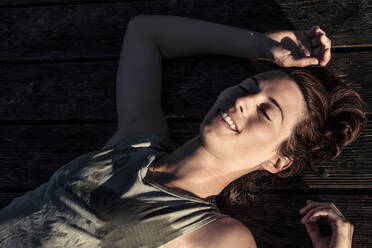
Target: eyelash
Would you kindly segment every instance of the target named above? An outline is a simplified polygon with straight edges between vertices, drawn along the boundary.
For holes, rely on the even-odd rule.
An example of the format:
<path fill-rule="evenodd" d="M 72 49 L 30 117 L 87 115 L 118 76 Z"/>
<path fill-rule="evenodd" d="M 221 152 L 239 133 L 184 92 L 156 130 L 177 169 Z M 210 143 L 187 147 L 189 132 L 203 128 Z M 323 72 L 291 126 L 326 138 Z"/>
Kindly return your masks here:
<path fill-rule="evenodd" d="M 262 105 L 258 105 L 260 106 L 257 106 L 260 112 L 262 112 L 269 121 L 271 121 L 271 120 L 265 111 L 263 110 Z"/>
<path fill-rule="evenodd" d="M 262 113 L 263 113 L 263 114 L 270 122 L 271 120 L 270 118 L 267 114 L 264 110 L 263 111 L 262 105 L 258 105 L 260 106 L 257 106 L 258 110 Z M 249 94 L 249 92 L 244 88 L 240 85 L 237 86 L 245 92 L 245 93 Z"/>

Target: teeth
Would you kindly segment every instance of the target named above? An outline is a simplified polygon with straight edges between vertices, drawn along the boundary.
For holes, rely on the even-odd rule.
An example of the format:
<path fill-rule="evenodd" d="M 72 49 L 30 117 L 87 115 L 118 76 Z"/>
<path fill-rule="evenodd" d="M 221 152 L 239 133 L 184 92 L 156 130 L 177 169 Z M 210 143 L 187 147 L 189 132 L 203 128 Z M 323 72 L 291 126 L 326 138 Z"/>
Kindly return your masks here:
<path fill-rule="evenodd" d="M 225 113 L 223 111 L 222 115 L 223 119 L 228 123 L 233 130 L 237 131 L 236 127 L 233 122 L 231 118 Z"/>

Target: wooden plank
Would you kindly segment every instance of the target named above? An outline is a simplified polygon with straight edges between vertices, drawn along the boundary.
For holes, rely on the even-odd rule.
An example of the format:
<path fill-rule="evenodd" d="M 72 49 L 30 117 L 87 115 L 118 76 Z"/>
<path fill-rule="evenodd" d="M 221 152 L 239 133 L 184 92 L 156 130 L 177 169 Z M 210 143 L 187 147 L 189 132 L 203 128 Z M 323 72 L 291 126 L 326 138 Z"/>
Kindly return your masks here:
<path fill-rule="evenodd" d="M 52 6 L 71 5 L 92 4 L 97 4 L 114 3 L 129 2 L 140 1 L 142 0 L 29 0 L 31 1 L 23 0 L 12 1 L 10 0 L 5 0 L 0 3 L 0 8 L 10 8 L 31 7 Z M 146 1 L 150 1 L 152 0 L 148 0 Z"/>
<path fill-rule="evenodd" d="M 295 195 L 288 195 L 284 194 L 280 195 L 269 195 L 264 195 L 256 196 L 255 200 L 251 201 L 244 205 L 232 207 L 228 205 L 220 205 L 220 210 L 225 213 L 244 222 L 250 229 L 256 240 L 258 247 L 284 247 L 282 248 L 294 247 L 313 248 L 304 226 L 300 221 L 302 217 L 298 212 L 301 208 L 305 206 L 307 199 L 318 201 L 334 202 L 348 220 L 354 224 L 353 248 L 360 247 L 360 248 L 371 247 L 370 231 L 372 227 L 371 215 L 372 213 L 372 196 L 368 195 Z M 323 234 L 331 233 L 325 221 L 321 221 L 321 230 Z"/>
<path fill-rule="evenodd" d="M 6 62 L 62 60 L 80 58 L 90 59 L 101 58 L 116 59 L 119 54 L 124 33 L 130 19 L 139 14 L 170 15 L 185 16 L 261 32 L 276 29 L 300 29 L 307 28 L 312 25 L 319 25 L 324 28 L 332 39 L 334 46 L 356 45 L 367 46 L 372 43 L 372 33 L 371 2 L 362 0 L 344 0 L 341 5 L 338 1 L 278 1 L 251 1 L 225 1 L 216 5 L 215 1 L 181 1 L 164 3 L 164 1 L 140 1 L 117 3 L 103 3 L 99 1 L 95 4 L 68 5 L 18 8 L 0 8 L 0 15 L 2 19 L 0 26 L 0 36 L 5 38 L 0 40 L 0 61 Z M 9 4 L 5 2 L 5 7 Z"/>
<path fill-rule="evenodd" d="M 85 121 L 116 122 L 115 87 L 117 62 L 93 62 L 91 63 L 64 63 L 42 64 L 16 64 L 0 65 L 2 88 L 0 92 L 0 120 L 5 124 L 39 122 L 69 121 L 74 122 Z M 247 77 L 256 74 L 259 68 L 255 69 L 247 60 L 222 56 L 198 56 L 163 62 L 163 80 L 162 105 L 167 118 L 192 118 L 196 121 L 201 121 L 215 101 L 222 90 L 239 83 Z M 354 83 L 356 89 L 371 107 L 372 105 L 372 89 L 369 84 L 372 76 L 372 52 L 354 52 L 335 54 L 328 68 L 331 72 L 341 72 L 349 74 Z"/>
<path fill-rule="evenodd" d="M 113 134 L 115 131 L 115 125 L 89 124 L 81 125 L 55 125 L 13 126 L 9 128 L 3 127 L 0 128 L 2 145 L 0 148 L 2 165 L 0 169 L 0 188 L 25 189 L 25 188 L 32 189 L 48 181 L 51 176 L 58 168 L 72 160 L 74 158 L 86 153 L 100 149 Z"/>
<path fill-rule="evenodd" d="M 372 246 L 372 242 L 370 238 L 370 231 L 372 228 L 372 222 L 370 217 L 372 214 L 372 195 L 299 195 L 293 194 L 289 195 L 283 194 L 276 195 L 270 194 L 256 195 L 254 199 L 248 200 L 246 204 L 242 205 L 233 205 L 227 201 L 226 196 L 217 198 L 217 204 L 221 212 L 236 218 L 245 223 L 254 235 L 258 247 L 292 248 L 293 247 L 312 248 L 311 242 L 307 234 L 303 224 L 299 223 L 302 217 L 297 211 L 306 205 L 306 200 L 309 199 L 316 201 L 334 202 L 348 220 L 354 224 L 353 248 L 363 248 Z M 25 193 L 0 193 L 0 209 L 10 203 L 16 197 L 21 196 Z M 319 222 L 323 234 L 329 233 L 328 225 L 323 221 Z"/>
<path fill-rule="evenodd" d="M 92 120 L 97 121 L 112 122 L 116 119 L 115 106 L 115 80 L 117 67 L 116 63 L 107 63 L 35 64 L 22 64 L 0 65 L 0 80 L 4 83 L 0 92 L 0 121 L 15 121 L 19 123 L 30 122 L 49 121 L 61 121 L 63 122 L 84 120 L 87 121 Z"/>
<path fill-rule="evenodd" d="M 68 124 L 64 125 L 32 125 L 4 126 L 0 127 L 1 146 L 0 159 L 2 163 L 0 170 L 0 190 L 30 190 L 49 180 L 50 176 L 59 168 L 73 159 L 83 154 L 94 151 L 99 150 L 114 133 L 116 125 L 110 124 Z M 309 171 L 300 177 L 281 179 L 271 187 L 271 180 L 278 180 L 275 176 L 251 174 L 245 178 L 251 183 L 241 190 L 248 191 L 287 190 L 308 191 L 312 189 L 341 189 L 372 189 L 371 157 L 372 153 L 372 122 L 369 122 L 367 129 L 359 139 L 348 147 L 338 159 L 321 165 L 330 176 L 324 178 L 315 175 Z M 168 120 L 171 138 L 170 148 L 172 152 L 198 134 L 200 123 L 192 122 L 181 122 Z"/>

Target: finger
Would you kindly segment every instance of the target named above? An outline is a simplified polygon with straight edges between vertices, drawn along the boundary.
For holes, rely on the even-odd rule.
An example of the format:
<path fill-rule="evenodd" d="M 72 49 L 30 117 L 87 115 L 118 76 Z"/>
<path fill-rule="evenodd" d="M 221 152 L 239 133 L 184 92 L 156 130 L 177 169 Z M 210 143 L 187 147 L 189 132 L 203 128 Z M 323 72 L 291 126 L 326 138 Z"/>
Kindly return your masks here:
<path fill-rule="evenodd" d="M 311 27 L 311 32 L 312 36 L 316 36 L 319 35 L 319 31 L 321 34 L 322 31 L 318 25 L 315 25 Z"/>
<path fill-rule="evenodd" d="M 323 56 L 320 61 L 319 65 L 322 66 L 326 66 L 330 60 L 331 56 L 330 49 L 328 48 L 329 49 L 325 49 L 324 53 L 323 51 Z"/>
<path fill-rule="evenodd" d="M 312 35 L 315 35 L 316 34 L 316 30 L 321 27 L 318 27 L 320 26 L 315 25 L 311 27 Z"/>
<path fill-rule="evenodd" d="M 292 64 L 294 66 L 299 67 L 303 67 L 311 65 L 318 65 L 319 63 L 318 59 L 314 57 L 305 57 L 303 58 L 293 59 Z"/>
<path fill-rule="evenodd" d="M 340 221 L 344 221 L 344 219 L 340 216 L 335 213 L 331 208 L 324 208 L 322 209 L 318 209 L 313 212 L 308 218 L 308 222 L 315 222 L 322 217 L 326 217 L 329 223 Z M 331 227 L 332 229 L 332 224 Z"/>
<path fill-rule="evenodd" d="M 314 214 L 315 213 L 322 210 L 326 209 L 330 209 L 329 205 L 320 205 L 313 208 L 306 213 L 301 220 L 301 224 L 302 222 L 303 224 L 309 221 L 309 218 L 313 216 Z"/>
<path fill-rule="evenodd" d="M 329 204 L 331 205 L 330 206 L 335 212 L 335 213 L 345 219 L 344 215 L 342 213 L 333 202 Z"/>
<path fill-rule="evenodd" d="M 299 213 L 303 215 L 307 213 L 308 211 L 317 206 L 321 203 L 319 202 L 314 201 L 310 200 L 308 200 L 306 201 L 307 205 L 306 206 L 299 210 Z"/>
<path fill-rule="evenodd" d="M 322 238 L 318 225 L 316 223 L 308 222 L 309 223 L 305 223 L 305 227 L 314 247 L 316 247 L 316 245 Z"/>
<path fill-rule="evenodd" d="M 325 32 L 318 26 L 314 26 L 313 32 L 316 36 L 317 35 L 325 34 Z"/>
<path fill-rule="evenodd" d="M 309 200 L 306 201 L 307 205 L 306 206 L 299 210 L 300 214 L 306 214 L 307 212 L 315 207 L 320 206 L 318 205 L 322 205 L 326 204 L 324 202 L 320 202 Z"/>
<path fill-rule="evenodd" d="M 320 41 L 322 45 L 323 49 L 320 56 L 321 56 L 320 63 L 321 66 L 326 66 L 329 61 L 330 61 L 331 55 L 331 49 L 330 51 L 331 45 L 331 40 L 325 35 L 321 35 L 320 37 Z"/>
<path fill-rule="evenodd" d="M 331 46 L 331 41 L 325 34 L 321 34 L 323 35 L 320 35 L 319 40 L 321 44 L 324 48 L 324 49 L 332 47 Z"/>
<path fill-rule="evenodd" d="M 311 56 L 310 52 L 308 48 L 309 44 L 305 42 L 300 44 L 299 45 L 299 49 L 300 49 L 302 54 L 305 56 Z"/>
<path fill-rule="evenodd" d="M 307 57 L 311 56 L 311 54 L 309 50 L 304 47 L 303 46 L 302 51 L 306 57 Z"/>
<path fill-rule="evenodd" d="M 337 228 L 330 223 L 337 222 L 341 222 L 339 221 L 345 222 L 346 220 L 339 210 L 335 211 L 336 210 L 332 207 L 332 203 L 328 203 L 327 205 L 318 206 L 310 211 L 302 218 L 301 222 L 304 223 L 311 222 L 315 222 L 322 217 L 326 217 L 328 222 L 331 226 L 332 230 L 333 229 Z"/>

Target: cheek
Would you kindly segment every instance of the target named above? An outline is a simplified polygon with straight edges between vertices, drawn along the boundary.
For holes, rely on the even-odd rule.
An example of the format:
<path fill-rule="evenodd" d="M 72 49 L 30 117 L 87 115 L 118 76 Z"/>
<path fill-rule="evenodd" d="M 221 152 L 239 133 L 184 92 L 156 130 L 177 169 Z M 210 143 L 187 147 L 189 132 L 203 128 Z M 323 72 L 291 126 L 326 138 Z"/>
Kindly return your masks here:
<path fill-rule="evenodd" d="M 281 139 L 281 136 L 279 131 L 274 129 L 271 125 L 266 123 L 262 123 L 262 120 L 258 121 L 255 121 L 248 124 L 250 124 L 248 129 L 246 130 L 246 134 L 242 137 L 248 145 L 256 147 L 258 149 L 266 150 L 270 150 L 274 149 Z"/>
<path fill-rule="evenodd" d="M 264 141 L 267 140 L 274 138 L 276 135 L 275 131 L 271 125 L 267 123 L 263 120 L 259 118 L 254 120 L 253 120 L 248 123 L 248 127 L 247 134 L 250 135 L 250 134 L 258 139 L 260 139 Z"/>

